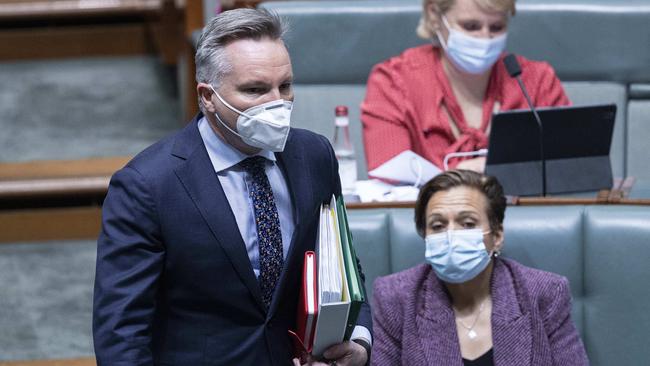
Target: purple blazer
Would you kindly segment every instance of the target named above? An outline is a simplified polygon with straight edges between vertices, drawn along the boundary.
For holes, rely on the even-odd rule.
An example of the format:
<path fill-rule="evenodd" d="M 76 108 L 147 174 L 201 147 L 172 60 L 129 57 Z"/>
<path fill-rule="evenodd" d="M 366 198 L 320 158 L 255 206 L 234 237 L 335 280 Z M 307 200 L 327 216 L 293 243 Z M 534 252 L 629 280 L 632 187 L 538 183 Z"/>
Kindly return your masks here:
<path fill-rule="evenodd" d="M 514 261 L 499 258 L 495 260 L 491 283 L 491 292 L 493 305 L 491 319 L 492 325 L 494 365 L 500 366 L 589 365 L 588 359 L 582 342 L 570 316 L 571 298 L 567 279 L 558 275 L 526 267 Z M 447 291 L 429 264 L 423 264 L 407 270 L 377 279 L 374 284 L 373 315 L 374 338 L 371 365 L 426 365 L 463 366 L 456 328 L 455 319 Z"/>

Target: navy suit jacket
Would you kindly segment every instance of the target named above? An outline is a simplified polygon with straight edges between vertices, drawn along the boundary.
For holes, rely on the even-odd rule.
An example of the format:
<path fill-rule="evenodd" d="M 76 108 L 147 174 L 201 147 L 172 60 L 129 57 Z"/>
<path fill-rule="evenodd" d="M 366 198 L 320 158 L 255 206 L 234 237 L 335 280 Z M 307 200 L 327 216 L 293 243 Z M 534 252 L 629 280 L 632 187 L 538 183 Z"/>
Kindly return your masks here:
<path fill-rule="evenodd" d="M 120 366 L 125 365 L 289 365 L 293 348 L 286 330 L 294 329 L 304 252 L 315 247 L 320 204 L 330 200 L 332 194 L 340 194 L 338 166 L 329 142 L 324 137 L 305 130 L 292 129 L 284 151 L 275 155 L 286 179 L 293 204 L 295 229 L 280 280 L 269 310 L 263 304 L 260 289 L 233 214 L 215 173 L 197 127 L 198 116 L 184 129 L 146 149 L 113 176 L 103 208 L 103 223 L 98 246 L 93 312 L 93 336 L 98 365 Z M 357 323 L 371 329 L 370 309 L 366 303 Z"/>

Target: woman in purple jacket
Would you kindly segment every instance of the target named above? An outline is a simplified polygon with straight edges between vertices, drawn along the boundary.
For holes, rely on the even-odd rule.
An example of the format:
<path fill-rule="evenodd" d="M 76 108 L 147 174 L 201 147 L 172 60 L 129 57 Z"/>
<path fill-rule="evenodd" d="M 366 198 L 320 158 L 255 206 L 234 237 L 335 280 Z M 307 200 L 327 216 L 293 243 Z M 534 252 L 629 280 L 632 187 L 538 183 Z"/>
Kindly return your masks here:
<path fill-rule="evenodd" d="M 450 366 L 473 365 L 521 366 L 526 365 L 589 365 L 585 350 L 571 317 L 571 298 L 567 279 L 558 275 L 526 267 L 512 260 L 499 257 L 503 242 L 503 222 L 506 205 L 502 187 L 496 179 L 467 170 L 452 170 L 438 175 L 422 187 L 415 208 L 416 231 L 425 239 L 425 264 L 375 280 L 373 314 L 374 342 L 372 356 L 372 365 L 439 365 Z"/>

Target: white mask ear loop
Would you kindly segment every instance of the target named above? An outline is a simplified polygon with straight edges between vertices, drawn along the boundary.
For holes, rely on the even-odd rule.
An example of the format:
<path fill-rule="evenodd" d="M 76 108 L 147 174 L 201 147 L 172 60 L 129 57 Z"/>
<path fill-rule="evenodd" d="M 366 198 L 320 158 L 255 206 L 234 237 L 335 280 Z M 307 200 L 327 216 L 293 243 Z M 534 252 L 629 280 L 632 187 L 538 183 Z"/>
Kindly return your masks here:
<path fill-rule="evenodd" d="M 219 99 L 222 104 L 232 111 L 236 113 L 244 116 L 248 118 L 253 118 L 235 108 L 223 99 L 220 95 L 214 88 L 211 84 L 209 84 L 216 97 Z"/>
<path fill-rule="evenodd" d="M 238 133 L 231 128 L 219 117 L 218 113 L 215 112 L 214 114 L 221 124 L 223 126 L 232 133 L 242 139 L 244 138 Z M 211 84 L 210 87 L 219 100 L 228 108 L 232 110 L 234 112 L 238 113 L 238 111 L 231 106 L 226 102 L 220 96 L 213 87 Z"/>
<path fill-rule="evenodd" d="M 211 88 L 217 97 L 221 102 L 223 104 L 232 111 L 236 113 L 249 119 L 257 120 L 259 121 L 263 121 L 266 123 L 273 125 L 278 125 L 272 121 L 268 121 L 268 120 L 257 117 L 251 116 L 242 111 L 239 110 L 235 108 L 227 102 L 221 97 L 219 93 L 217 93 L 213 86 L 209 84 Z"/>
<path fill-rule="evenodd" d="M 438 40 L 440 44 L 444 50 L 447 50 L 447 44 L 442 35 L 438 29 L 436 29 L 435 32 L 438 38 Z M 448 34 L 451 34 L 451 28 L 447 20 L 445 15 L 440 15 L 442 22 L 447 29 L 448 30 Z"/>
<path fill-rule="evenodd" d="M 451 33 L 451 27 L 448 21 L 448 20 L 444 14 L 440 16 L 442 17 L 441 18 L 443 22 L 449 33 L 450 31 Z"/>

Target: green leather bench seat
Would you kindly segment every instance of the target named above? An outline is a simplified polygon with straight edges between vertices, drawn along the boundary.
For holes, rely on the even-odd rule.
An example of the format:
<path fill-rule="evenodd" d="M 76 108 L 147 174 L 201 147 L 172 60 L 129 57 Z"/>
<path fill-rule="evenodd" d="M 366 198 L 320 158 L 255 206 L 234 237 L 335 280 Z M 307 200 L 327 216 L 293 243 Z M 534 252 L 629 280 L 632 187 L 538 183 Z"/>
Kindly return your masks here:
<path fill-rule="evenodd" d="M 585 240 L 584 245 L 584 281 L 585 299 L 584 303 L 585 343 L 593 365 L 650 365 L 650 353 L 648 331 L 650 324 L 650 210 L 646 207 L 592 207 L 585 211 L 583 226 Z"/>
<path fill-rule="evenodd" d="M 649 162 L 650 150 L 650 95 L 647 99 L 639 99 L 631 100 L 628 105 L 627 130 L 626 170 L 629 176 L 633 176 L 639 180 L 640 184 L 644 184 L 650 187 L 650 166 Z M 642 197 L 650 197 L 650 193 Z M 650 39 L 648 48 L 650 48 Z"/>

